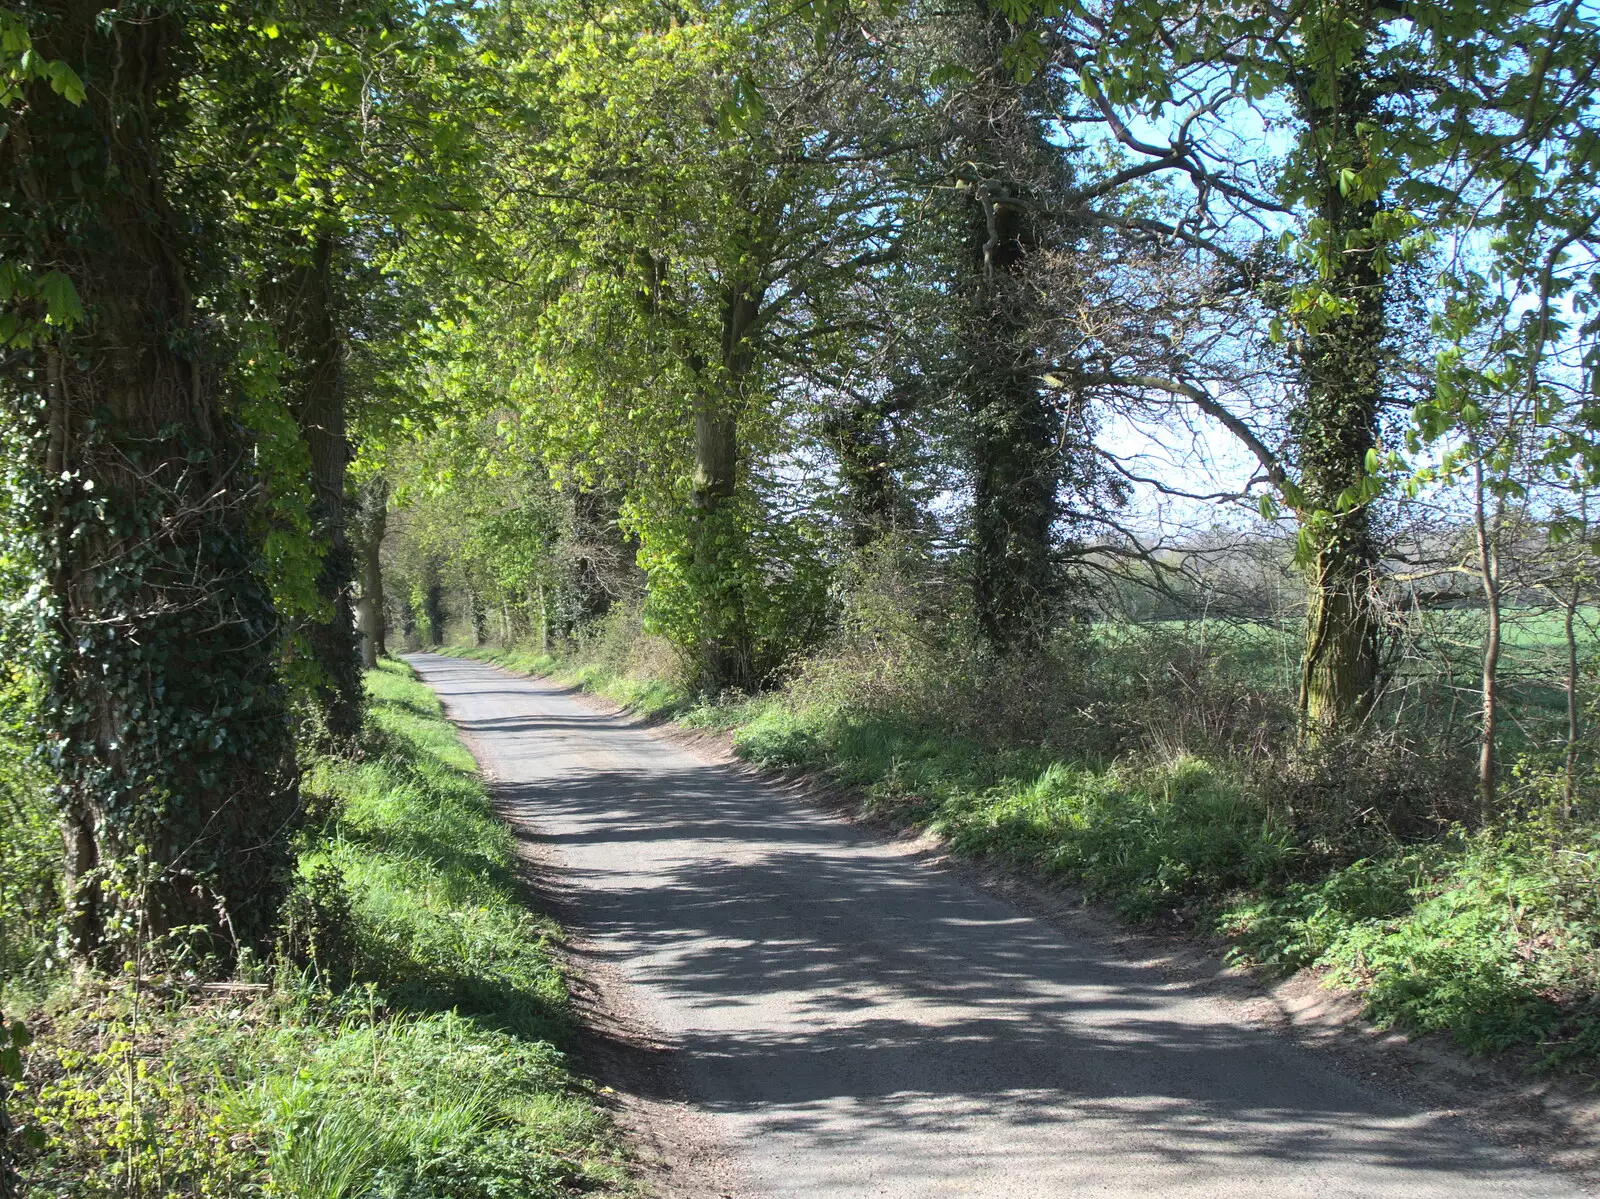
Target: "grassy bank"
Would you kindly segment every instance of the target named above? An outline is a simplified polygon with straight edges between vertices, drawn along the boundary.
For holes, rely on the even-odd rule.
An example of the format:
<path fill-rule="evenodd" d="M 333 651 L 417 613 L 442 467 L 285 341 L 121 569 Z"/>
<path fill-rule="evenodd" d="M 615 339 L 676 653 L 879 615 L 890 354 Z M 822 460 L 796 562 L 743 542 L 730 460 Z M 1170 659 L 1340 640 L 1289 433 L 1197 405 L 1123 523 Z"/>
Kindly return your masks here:
<path fill-rule="evenodd" d="M 579 685 L 650 713 L 731 731 L 739 754 L 765 766 L 804 769 L 856 790 L 872 809 L 896 822 L 941 833 L 956 852 L 1002 859 L 1040 876 L 1065 880 L 1134 921 L 1162 921 L 1225 940 L 1231 955 L 1278 973 L 1312 966 L 1361 995 L 1373 1020 L 1419 1032 L 1449 1033 L 1471 1051 L 1517 1050 L 1536 1066 L 1595 1072 L 1600 1061 L 1600 826 L 1584 805 L 1565 813 L 1530 767 L 1510 813 L 1487 829 L 1468 825 L 1471 787 L 1428 762 L 1355 744 L 1269 761 L 1214 749 L 1222 723 L 1271 719 L 1219 664 L 1191 672 L 1174 645 L 1136 649 L 1165 668 L 1149 693 L 1128 689 L 1138 670 L 1103 648 L 1097 663 L 1069 662 L 1070 683 L 986 675 L 959 661 L 886 660 L 883 649 L 819 658 L 800 666 L 788 686 L 772 695 L 699 701 L 631 665 L 617 646 L 594 641 L 568 659 L 498 648 L 454 651 Z M 1042 716 L 1039 696 L 1084 684 L 1086 672 L 1119 672 L 1099 693 L 1124 699 L 1083 701 L 1076 714 Z M 1135 742 L 1106 733 L 1119 728 L 1156 730 Z"/>
<path fill-rule="evenodd" d="M 36 1039 L 25 1054 L 26 1077 L 12 1098 L 13 1120 L 28 1126 L 21 1135 L 28 1196 L 282 1196 L 297 1199 L 528 1199 L 615 1190 L 626 1185 L 615 1138 L 590 1089 L 571 1075 L 558 1048 L 567 1024 L 567 993 L 548 944 L 557 929 L 521 904 L 514 884 L 511 834 L 496 819 L 471 761 L 429 690 L 396 663 L 368 674 L 371 709 L 363 755 L 315 762 L 304 785 L 314 816 L 300 846 L 298 882 L 285 910 L 284 952 L 303 964 L 247 963 L 235 978 L 208 982 L 204 963 L 163 963 L 159 972 L 131 964 L 120 983 L 92 983 L 36 974 L 29 1023 Z"/>

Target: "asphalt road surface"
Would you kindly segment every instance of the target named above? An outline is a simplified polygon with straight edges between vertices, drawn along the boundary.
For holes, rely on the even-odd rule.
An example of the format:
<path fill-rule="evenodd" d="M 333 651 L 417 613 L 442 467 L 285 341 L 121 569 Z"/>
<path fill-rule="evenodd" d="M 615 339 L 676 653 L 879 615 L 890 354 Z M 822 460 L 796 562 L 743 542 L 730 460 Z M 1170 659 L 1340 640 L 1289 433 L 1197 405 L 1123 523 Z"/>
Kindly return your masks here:
<path fill-rule="evenodd" d="M 1574 1185 L 1474 1136 L 1456 1120 L 1380 1094 L 1160 972 L 1072 938 L 947 874 L 911 863 L 892 844 L 584 704 L 552 682 L 521 679 L 476 662 L 423 655 L 409 659 L 468 737 L 510 811 L 553 856 L 572 894 L 580 929 L 621 972 L 632 1008 L 679 1049 L 675 1065 L 688 1094 L 762 1196 L 852 1197 L 1329 1196 L 1462 1199 L 1580 1195 Z"/>

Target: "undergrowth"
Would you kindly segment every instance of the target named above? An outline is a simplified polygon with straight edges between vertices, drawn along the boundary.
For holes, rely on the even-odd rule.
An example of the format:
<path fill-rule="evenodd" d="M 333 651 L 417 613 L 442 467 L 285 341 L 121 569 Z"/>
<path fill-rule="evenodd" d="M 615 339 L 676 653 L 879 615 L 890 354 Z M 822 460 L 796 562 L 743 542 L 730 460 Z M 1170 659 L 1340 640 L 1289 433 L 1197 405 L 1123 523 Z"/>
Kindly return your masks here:
<path fill-rule="evenodd" d="M 797 665 L 783 688 L 764 696 L 691 697 L 668 673 L 631 667 L 614 630 L 554 654 L 487 648 L 451 650 L 588 688 L 648 713 L 730 731 L 740 756 L 767 767 L 804 770 L 854 790 L 883 818 L 940 833 L 956 853 L 991 856 L 1075 886 L 1134 921 L 1162 921 L 1225 940 L 1230 957 L 1277 974 L 1312 967 L 1360 994 L 1372 1020 L 1422 1033 L 1448 1033 L 1470 1051 L 1518 1050 L 1533 1065 L 1593 1072 L 1600 1058 L 1600 826 L 1584 809 L 1560 812 L 1531 786 L 1488 828 L 1473 824 L 1471 782 L 1452 766 L 1373 738 L 1284 755 L 1263 752 L 1293 716 L 1254 689 L 1221 636 L 1200 647 L 1170 632 L 1062 645 L 1032 665 L 976 660 L 957 637 L 936 640 L 916 627 L 911 604 L 896 604 L 825 653 Z"/>
<path fill-rule="evenodd" d="M 35 766 L 22 725 L 28 709 L 21 681 L 4 666 L 0 666 L 0 1009 L 15 1009 L 39 998 L 42 990 L 48 988 L 57 957 L 56 932 L 63 905 L 61 866 L 62 845 L 59 824 L 43 778 Z"/>
<path fill-rule="evenodd" d="M 204 970 L 129 968 L 121 981 L 63 985 L 31 1013 L 25 1077 L 10 1100 L 28 1196 L 187 1199 L 206 1196 L 306 1199 L 538 1199 L 626 1187 L 616 1141 L 591 1089 L 570 1075 L 557 1046 L 567 1022 L 564 982 L 548 948 L 555 926 L 527 910 L 515 895 L 510 838 L 432 693 L 396 662 L 368 674 L 371 718 L 362 755 L 314 763 L 304 784 L 311 817 L 299 854 L 299 878 L 283 916 L 282 961 L 243 965 L 235 978 L 210 982 Z"/>

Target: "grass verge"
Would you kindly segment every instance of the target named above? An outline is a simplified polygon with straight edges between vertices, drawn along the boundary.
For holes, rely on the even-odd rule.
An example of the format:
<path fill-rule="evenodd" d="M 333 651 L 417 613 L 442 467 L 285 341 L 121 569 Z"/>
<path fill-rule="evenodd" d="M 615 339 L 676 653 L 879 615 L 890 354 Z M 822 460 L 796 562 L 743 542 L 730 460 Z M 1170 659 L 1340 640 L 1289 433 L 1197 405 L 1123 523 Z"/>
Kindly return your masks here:
<path fill-rule="evenodd" d="M 1469 1051 L 1517 1050 L 1535 1066 L 1595 1073 L 1600 1062 L 1600 832 L 1594 819 L 1553 819 L 1550 805 L 1528 807 L 1479 832 L 1456 826 L 1422 838 L 1400 836 L 1383 817 L 1386 792 L 1405 793 L 1408 778 L 1387 778 L 1369 763 L 1318 763 L 1303 777 L 1261 778 L 1239 763 L 1180 752 L 1104 760 L 1055 748 L 964 735 L 932 709 L 840 701 L 825 688 L 794 686 L 772 695 L 697 704 L 658 679 L 636 677 L 606 663 L 576 663 L 523 651 L 480 648 L 450 651 L 579 685 L 649 714 L 731 731 L 739 755 L 760 765 L 809 771 L 862 794 L 869 809 L 900 824 L 936 831 L 960 854 L 995 857 L 1042 877 L 1065 880 L 1134 921 L 1161 920 L 1225 939 L 1234 958 L 1280 974 L 1310 966 L 1360 994 L 1373 1021 L 1421 1033 L 1448 1033 Z"/>
<path fill-rule="evenodd" d="M 285 918 L 285 939 L 311 966 L 262 965 L 224 983 L 206 983 L 204 970 L 170 970 L 153 979 L 131 964 L 124 982 L 63 985 L 32 1014 L 26 1075 L 12 1096 L 12 1116 L 23 1128 L 25 1195 L 181 1199 L 202 1196 L 279 1196 L 300 1199 L 549 1199 L 581 1192 L 614 1193 L 627 1186 L 617 1141 L 592 1089 L 571 1074 L 558 1047 L 568 1020 L 566 988 L 549 948 L 555 927 L 519 902 L 513 875 L 512 841 L 433 694 L 398 663 L 386 663 L 367 677 L 371 703 L 365 753 L 358 759 L 325 759 L 313 765 L 303 789 L 315 807 Z"/>

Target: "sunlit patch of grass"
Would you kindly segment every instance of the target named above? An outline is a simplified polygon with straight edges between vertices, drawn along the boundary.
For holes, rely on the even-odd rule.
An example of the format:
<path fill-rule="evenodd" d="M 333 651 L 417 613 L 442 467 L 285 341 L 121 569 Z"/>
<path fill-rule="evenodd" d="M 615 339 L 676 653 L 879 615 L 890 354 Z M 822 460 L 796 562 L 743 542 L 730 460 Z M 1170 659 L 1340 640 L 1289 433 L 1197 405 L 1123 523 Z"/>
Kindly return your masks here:
<path fill-rule="evenodd" d="M 452 1012 L 419 1017 L 358 1017 L 342 1022 L 332 1036 L 306 1035 L 306 1029 L 287 1024 L 251 1058 L 271 1065 L 251 1075 L 248 1061 L 238 1081 L 226 1087 L 225 1109 L 263 1155 L 275 1190 L 296 1199 L 344 1199 L 357 1196 L 420 1195 L 472 1199 L 514 1195 L 531 1199 L 569 1195 L 574 1185 L 596 1186 L 624 1181 L 608 1143 L 610 1130 L 587 1096 L 572 1086 L 558 1053 L 547 1043 L 522 1039 Z"/>
<path fill-rule="evenodd" d="M 307 781 L 306 790 L 332 799 L 337 814 L 326 833 L 301 859 L 307 876 L 323 861 L 338 869 L 350 893 L 357 975 L 376 982 L 395 1003 L 414 1008 L 454 1007 L 502 1022 L 527 1037 L 558 1033 L 563 1019 L 564 987 L 547 948 L 555 926 L 525 909 L 516 898 L 511 833 L 497 818 L 470 756 L 442 715 L 433 694 L 396 663 L 369 675 L 377 752 L 360 761 L 325 759 Z"/>
<path fill-rule="evenodd" d="M 1600 839 L 1594 832 L 1554 827 L 1538 818 L 1521 818 L 1498 828 L 1455 835 L 1441 842 L 1355 863 L 1325 876 L 1238 904 L 1222 918 L 1241 949 L 1259 960 L 1328 967 L 1332 981 L 1360 989 L 1369 1013 L 1382 1024 L 1449 1035 L 1475 1051 L 1535 1046 L 1548 1065 L 1592 1069 L 1600 1051 L 1600 945 Z"/>

